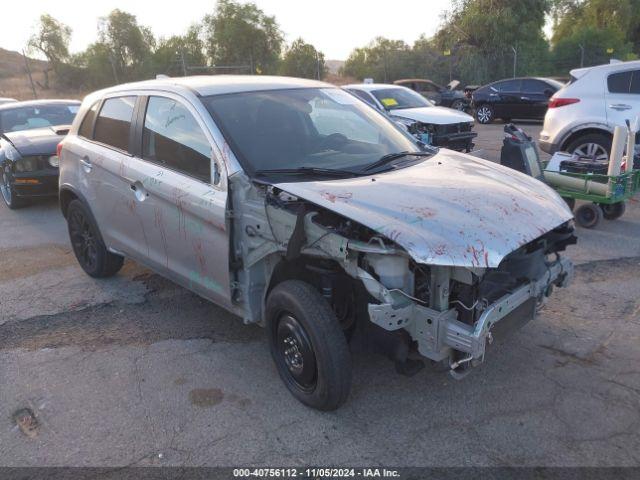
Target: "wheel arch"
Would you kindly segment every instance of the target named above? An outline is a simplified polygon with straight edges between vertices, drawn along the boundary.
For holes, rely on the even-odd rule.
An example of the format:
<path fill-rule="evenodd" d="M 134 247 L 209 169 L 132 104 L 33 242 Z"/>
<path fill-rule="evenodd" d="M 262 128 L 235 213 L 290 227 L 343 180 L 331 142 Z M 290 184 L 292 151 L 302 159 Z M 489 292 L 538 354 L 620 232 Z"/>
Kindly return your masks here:
<path fill-rule="evenodd" d="M 560 145 L 560 151 L 564 151 L 572 142 L 581 137 L 591 134 L 601 134 L 606 136 L 612 139 L 612 134 L 610 130 L 607 129 L 603 126 L 586 126 L 576 130 L 572 130 L 568 132 L 563 140 Z"/>

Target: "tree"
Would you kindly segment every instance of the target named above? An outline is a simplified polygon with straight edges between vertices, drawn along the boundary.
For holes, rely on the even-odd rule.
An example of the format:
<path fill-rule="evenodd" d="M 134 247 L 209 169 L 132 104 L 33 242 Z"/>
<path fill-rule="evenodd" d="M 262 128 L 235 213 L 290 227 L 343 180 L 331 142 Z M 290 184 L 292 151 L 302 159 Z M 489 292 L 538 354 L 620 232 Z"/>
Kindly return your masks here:
<path fill-rule="evenodd" d="M 36 31 L 30 38 L 28 42 L 28 48 L 32 51 L 37 51 L 43 54 L 47 59 L 49 63 L 49 67 L 44 71 L 45 79 L 44 89 L 49 89 L 49 71 L 52 69 L 57 72 L 64 61 L 68 60 L 69 56 L 69 51 L 68 47 L 72 31 L 70 27 L 57 20 L 49 14 L 43 14 L 40 18 L 39 24 Z"/>
<path fill-rule="evenodd" d="M 633 52 L 640 53 L 640 0 L 617 0 L 613 2 L 609 0 L 555 0 L 552 9 L 554 23 L 552 40 L 554 57 L 559 65 L 566 63 L 576 66 L 581 62 L 585 67 L 608 62 L 609 58 L 614 57 L 625 60 L 634 58 Z"/>
<path fill-rule="evenodd" d="M 324 54 L 316 50 L 314 46 L 304 42 L 303 38 L 297 38 L 286 51 L 281 64 L 281 72 L 283 75 L 307 78 L 314 78 L 319 79 L 323 78 L 326 73 L 326 68 L 324 58 Z"/>
<path fill-rule="evenodd" d="M 517 59 L 516 75 L 531 74 L 545 74 L 548 69 L 549 46 L 543 31 L 547 15 L 551 8 L 550 0 L 456 0 L 452 11 L 445 17 L 443 25 L 432 40 L 434 47 L 440 51 L 449 51 L 452 57 L 450 61 L 454 75 L 475 83 L 482 83 L 499 78 L 513 75 L 514 56 Z"/>
<path fill-rule="evenodd" d="M 283 35 L 274 17 L 268 16 L 253 3 L 241 4 L 233 0 L 219 0 L 213 14 L 204 17 L 205 44 L 208 54 L 214 66 L 248 66 L 251 73 L 272 73 L 277 71 L 283 42 Z"/>
<path fill-rule="evenodd" d="M 109 51 L 109 61 L 112 65 L 115 77 L 120 82 L 146 76 L 152 72 L 151 55 L 155 45 L 155 40 L 150 29 L 139 25 L 135 16 L 115 8 L 107 17 L 100 18 L 98 29 L 99 43 L 103 44 Z"/>
<path fill-rule="evenodd" d="M 206 64 L 206 58 L 204 52 L 204 43 L 201 38 L 201 27 L 198 25 L 192 25 L 187 31 L 185 35 L 172 36 L 168 39 L 162 39 L 158 41 L 157 47 L 153 55 L 154 68 L 156 72 L 161 72 L 170 75 L 182 75 L 189 74 L 189 67 L 199 66 L 200 68 Z"/>
<path fill-rule="evenodd" d="M 409 76 L 413 73 L 412 56 L 411 48 L 403 40 L 392 40 L 382 37 L 378 37 L 365 47 L 357 48 L 352 52 L 341 69 L 342 74 L 355 77 L 359 79 L 368 78 L 373 78 L 379 81 L 389 82 L 404 77 Z"/>

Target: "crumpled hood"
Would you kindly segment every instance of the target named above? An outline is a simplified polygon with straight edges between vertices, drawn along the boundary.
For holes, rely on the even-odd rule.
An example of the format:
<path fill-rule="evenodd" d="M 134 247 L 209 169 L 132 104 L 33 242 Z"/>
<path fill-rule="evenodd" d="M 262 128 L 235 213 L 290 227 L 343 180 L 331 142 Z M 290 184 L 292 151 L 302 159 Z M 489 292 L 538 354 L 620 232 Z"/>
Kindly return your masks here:
<path fill-rule="evenodd" d="M 13 132 L 7 132 L 3 135 L 8 138 L 12 144 L 22 156 L 43 155 L 51 155 L 55 154 L 57 145 L 64 137 L 69 127 L 59 126 L 57 127 L 49 127 Z M 64 134 L 59 134 L 63 130 Z"/>
<path fill-rule="evenodd" d="M 442 150 L 437 154 L 414 166 L 365 177 L 325 181 L 317 181 L 276 184 L 277 188 L 331 210 L 372 229 L 404 248 L 416 262 L 437 265 L 473 267 L 497 267 L 506 255 L 574 217 L 565 202 L 551 188 L 535 179 L 498 164 L 448 150 Z"/>
<path fill-rule="evenodd" d="M 405 109 L 395 109 L 390 112 L 390 116 L 396 116 L 424 123 L 436 124 L 440 125 L 449 124 L 473 122 L 474 118 L 463 112 L 450 108 L 433 106 L 435 107 L 425 107 Z"/>

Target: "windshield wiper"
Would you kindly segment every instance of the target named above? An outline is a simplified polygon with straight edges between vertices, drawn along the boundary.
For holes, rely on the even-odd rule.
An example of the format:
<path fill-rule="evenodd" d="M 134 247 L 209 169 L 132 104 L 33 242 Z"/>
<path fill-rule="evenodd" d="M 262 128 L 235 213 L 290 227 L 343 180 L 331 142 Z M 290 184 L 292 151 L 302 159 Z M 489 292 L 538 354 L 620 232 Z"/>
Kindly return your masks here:
<path fill-rule="evenodd" d="M 424 157 L 425 156 L 431 156 L 434 154 L 432 152 L 418 151 L 414 152 L 404 151 L 402 152 L 390 153 L 383 156 L 379 159 L 373 163 L 364 168 L 363 171 L 369 171 L 379 167 L 387 164 L 395 160 L 408 156 Z"/>
<path fill-rule="evenodd" d="M 268 169 L 259 170 L 255 171 L 255 175 L 259 176 L 280 175 L 312 175 L 329 176 L 341 178 L 351 177 L 359 175 L 359 172 L 337 169 L 331 169 L 319 167 L 300 167 L 296 168 Z"/>

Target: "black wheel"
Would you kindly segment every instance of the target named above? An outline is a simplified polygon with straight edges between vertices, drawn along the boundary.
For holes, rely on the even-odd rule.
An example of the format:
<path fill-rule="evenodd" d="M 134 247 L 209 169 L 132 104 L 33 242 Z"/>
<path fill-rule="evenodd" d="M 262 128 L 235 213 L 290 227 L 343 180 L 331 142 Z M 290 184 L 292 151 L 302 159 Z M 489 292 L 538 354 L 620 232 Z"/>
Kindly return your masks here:
<path fill-rule="evenodd" d="M 592 203 L 582 204 L 576 211 L 575 214 L 576 222 L 581 226 L 585 228 L 592 228 L 598 225 L 603 218 L 603 214 L 602 210 L 598 204 Z"/>
<path fill-rule="evenodd" d="M 494 113 L 493 109 L 490 105 L 486 104 L 481 104 L 476 110 L 476 118 L 479 123 L 484 124 L 488 124 L 492 122 L 494 118 Z"/>
<path fill-rule="evenodd" d="M 112 253 L 107 250 L 103 242 L 96 224 L 88 208 L 80 200 L 74 200 L 68 205 L 67 214 L 68 228 L 70 239 L 74 253 L 80 265 L 87 274 L 96 278 L 101 278 L 113 276 L 121 269 L 124 261 L 123 257 Z"/>
<path fill-rule="evenodd" d="M 0 180 L 0 192 L 5 203 L 10 209 L 16 209 L 21 208 L 29 204 L 28 200 L 17 196 L 13 187 L 11 180 L 10 174 L 3 170 Z"/>
<path fill-rule="evenodd" d="M 570 142 L 566 147 L 565 150 L 570 153 L 574 153 L 584 157 L 592 158 L 598 161 L 605 163 L 607 162 L 611 148 L 612 138 L 604 134 L 596 133 L 591 133 L 579 137 Z"/>
<path fill-rule="evenodd" d="M 611 204 L 600 204 L 603 213 L 603 217 L 608 220 L 614 220 L 619 218 L 625 213 L 626 207 L 625 202 L 619 202 Z"/>
<path fill-rule="evenodd" d="M 462 100 L 458 99 L 453 101 L 450 108 L 461 111 L 464 111 L 465 109 L 465 102 Z"/>
<path fill-rule="evenodd" d="M 563 199 L 566 203 L 569 208 L 569 209 L 573 211 L 575 207 L 575 199 L 571 197 L 562 197 Z"/>
<path fill-rule="evenodd" d="M 351 360 L 346 339 L 340 324 L 326 300 L 309 284 L 296 280 L 288 280 L 276 286 L 268 297 L 266 309 L 267 329 L 271 353 L 281 378 L 291 393 L 300 401 L 306 405 L 319 410 L 327 411 L 334 410 L 347 400 L 351 383 Z"/>

